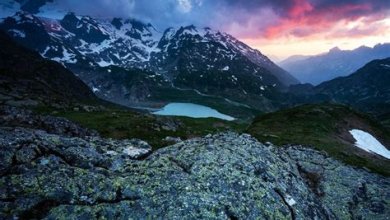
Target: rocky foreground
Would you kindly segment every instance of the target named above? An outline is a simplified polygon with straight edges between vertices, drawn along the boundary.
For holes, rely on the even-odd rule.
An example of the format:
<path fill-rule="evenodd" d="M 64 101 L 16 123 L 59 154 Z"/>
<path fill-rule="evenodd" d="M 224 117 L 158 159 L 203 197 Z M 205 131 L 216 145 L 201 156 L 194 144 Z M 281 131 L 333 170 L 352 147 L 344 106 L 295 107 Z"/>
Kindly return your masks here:
<path fill-rule="evenodd" d="M 270 144 L 264 145 L 247 134 L 225 133 L 211 135 L 178 143 L 152 153 L 149 144 L 139 140 L 126 140 L 120 141 L 100 138 L 92 132 L 76 129 L 77 125 L 71 126 L 62 119 L 58 119 L 58 126 L 54 131 L 36 126 L 27 126 L 29 122 L 21 123 L 24 119 L 3 111 L 1 116 L 0 139 L 0 219 L 28 219 L 32 218 L 61 219 L 92 219 L 96 218 L 117 219 L 143 219 L 147 218 L 172 219 L 307 219 L 388 219 L 390 215 L 390 178 L 385 177 L 345 165 L 329 157 L 324 153 L 297 146 L 279 148 Z M 10 122 L 19 120 L 21 127 Z M 60 126 L 69 126 L 61 130 Z M 45 117 L 37 119 L 46 121 Z M 83 132 L 69 132 L 74 130 Z"/>

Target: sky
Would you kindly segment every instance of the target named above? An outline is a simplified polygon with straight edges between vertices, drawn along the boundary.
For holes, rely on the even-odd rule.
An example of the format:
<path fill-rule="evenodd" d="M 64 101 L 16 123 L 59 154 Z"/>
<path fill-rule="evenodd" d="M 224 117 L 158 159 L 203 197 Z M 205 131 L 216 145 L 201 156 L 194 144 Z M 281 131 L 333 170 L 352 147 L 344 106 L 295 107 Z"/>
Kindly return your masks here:
<path fill-rule="evenodd" d="M 390 42 L 390 0 L 82 0 L 54 0 L 55 7 L 81 14 L 89 15 L 97 17 L 130 17 L 139 19 L 143 21 L 152 23 L 156 28 L 162 31 L 168 27 L 175 27 L 193 24 L 202 27 L 208 27 L 229 33 L 249 45 L 272 57 L 282 59 L 292 55 L 308 55 L 322 53 L 336 46 L 342 49 L 353 49 L 363 45 L 372 46 L 378 43 Z"/>

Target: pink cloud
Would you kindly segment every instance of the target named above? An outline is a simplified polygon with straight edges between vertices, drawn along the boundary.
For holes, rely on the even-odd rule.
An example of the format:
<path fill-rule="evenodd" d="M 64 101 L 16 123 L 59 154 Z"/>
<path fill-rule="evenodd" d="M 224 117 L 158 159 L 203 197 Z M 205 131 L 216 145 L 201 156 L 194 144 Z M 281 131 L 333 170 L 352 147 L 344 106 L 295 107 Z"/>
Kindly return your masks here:
<path fill-rule="evenodd" d="M 364 17 L 368 17 L 371 19 L 365 19 L 366 25 L 369 25 L 370 23 L 379 19 L 383 19 L 383 13 L 379 12 L 376 14 L 370 14 L 372 11 L 372 7 L 369 3 L 363 4 L 353 4 L 317 9 L 312 6 L 307 0 L 294 0 L 294 6 L 289 9 L 287 17 L 281 17 L 276 25 L 266 27 L 263 36 L 267 38 L 273 38 L 290 36 L 303 38 L 323 32 L 326 33 L 332 30 L 339 22 L 351 22 Z M 349 31 L 346 27 L 345 32 Z M 355 32 L 349 32 L 352 34 Z"/>

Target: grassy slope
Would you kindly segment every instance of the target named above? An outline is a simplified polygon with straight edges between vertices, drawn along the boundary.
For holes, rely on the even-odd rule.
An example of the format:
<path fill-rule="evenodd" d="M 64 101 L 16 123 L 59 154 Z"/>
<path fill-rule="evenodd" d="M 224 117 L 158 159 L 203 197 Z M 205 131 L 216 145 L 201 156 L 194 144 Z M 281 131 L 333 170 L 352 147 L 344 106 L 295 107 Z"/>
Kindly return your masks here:
<path fill-rule="evenodd" d="M 387 114 L 383 114 L 378 117 L 378 119 L 381 123 L 384 126 L 390 130 L 390 113 L 385 113 Z"/>
<path fill-rule="evenodd" d="M 201 119 L 196 119 L 185 117 L 166 117 L 140 113 L 124 109 L 116 108 L 112 108 L 102 111 L 89 112 L 68 110 L 64 111 L 51 111 L 54 109 L 39 109 L 39 113 L 49 113 L 54 116 L 63 117 L 80 124 L 85 127 L 98 131 L 103 137 L 121 139 L 139 138 L 148 142 L 155 149 L 163 147 L 173 143 L 162 140 L 167 136 L 178 137 L 185 139 L 204 135 L 221 131 L 232 130 L 239 132 L 243 131 L 248 125 L 244 123 L 232 122 L 211 118 Z M 167 127 L 174 127 L 177 126 L 177 130 L 167 129 Z"/>
<path fill-rule="evenodd" d="M 327 152 L 331 155 L 349 164 L 368 168 L 372 170 L 388 176 L 390 175 L 390 161 L 382 157 L 368 153 L 359 149 L 353 145 L 354 141 L 353 137 L 349 134 L 349 130 L 355 128 L 367 131 L 376 137 L 386 146 L 390 146 L 390 131 L 375 122 L 368 117 L 342 105 L 321 104 L 319 105 L 305 105 L 272 113 L 267 114 L 257 117 L 247 131 L 261 141 L 269 141 L 277 145 L 296 144 L 301 144 L 307 146 L 311 146 L 319 150 L 323 150 Z"/>

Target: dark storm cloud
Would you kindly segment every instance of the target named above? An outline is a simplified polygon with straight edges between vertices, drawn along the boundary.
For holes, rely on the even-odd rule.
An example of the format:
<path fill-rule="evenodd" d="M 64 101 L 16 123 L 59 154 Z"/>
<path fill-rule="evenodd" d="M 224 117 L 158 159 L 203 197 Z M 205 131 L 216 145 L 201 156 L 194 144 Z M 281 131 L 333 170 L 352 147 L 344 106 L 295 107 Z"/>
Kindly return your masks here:
<path fill-rule="evenodd" d="M 209 7 L 203 7 L 199 11 L 201 0 L 152 0 L 148 1 L 144 0 L 85 0 L 81 1 L 77 0 L 55 0 L 56 5 L 63 10 L 75 12 L 76 14 L 107 18 L 118 17 L 129 18 L 127 17 L 136 18 L 148 22 L 150 22 L 161 28 L 165 28 L 169 26 L 174 26 L 194 23 L 195 24 L 206 25 L 209 21 L 204 19 Z"/>
<path fill-rule="evenodd" d="M 84 14 L 101 17 L 128 17 L 137 18 L 144 21 L 149 22 L 161 29 L 171 26 L 187 25 L 192 24 L 200 26 L 207 26 L 228 31 L 247 36 L 251 35 L 256 36 L 268 34 L 269 36 L 273 36 L 284 28 L 290 28 L 295 25 L 301 25 L 305 26 L 295 30 L 291 34 L 299 36 L 303 36 L 310 33 L 310 29 L 308 26 L 317 24 L 325 27 L 331 23 L 342 19 L 349 20 L 357 19 L 362 16 L 373 16 L 373 19 L 389 15 L 390 5 L 390 0 L 81 0 L 55 0 L 56 4 L 64 10 L 76 12 L 78 14 Z"/>

